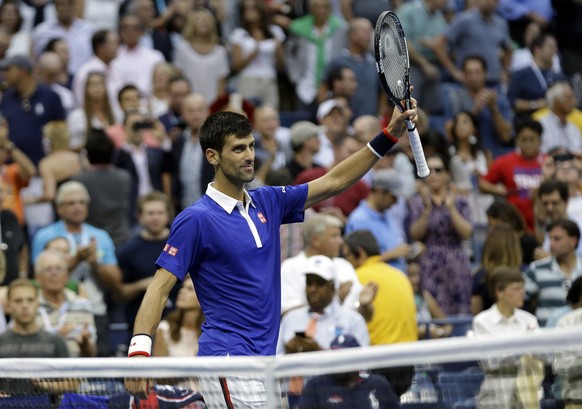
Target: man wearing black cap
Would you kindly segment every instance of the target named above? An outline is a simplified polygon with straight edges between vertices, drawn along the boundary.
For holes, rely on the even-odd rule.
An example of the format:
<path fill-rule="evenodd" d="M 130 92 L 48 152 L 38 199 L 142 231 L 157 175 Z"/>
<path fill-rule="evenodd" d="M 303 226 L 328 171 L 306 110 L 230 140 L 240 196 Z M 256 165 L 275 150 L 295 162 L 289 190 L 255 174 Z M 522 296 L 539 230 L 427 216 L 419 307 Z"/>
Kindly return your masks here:
<path fill-rule="evenodd" d="M 10 138 L 17 147 L 25 153 L 36 165 L 45 155 L 42 142 L 43 138 L 42 127 L 50 121 L 65 120 L 65 113 L 59 96 L 49 87 L 39 84 L 33 75 L 33 64 L 30 58 L 24 55 L 15 55 L 1 61 L 0 66 L 4 79 L 9 88 L 4 94 L 0 106 L 1 114 L 6 118 L 10 131 Z"/>
<path fill-rule="evenodd" d="M 308 381 L 303 391 L 299 404 L 299 409 L 323 409 L 332 408 L 336 409 L 353 408 L 389 409 L 400 408 L 399 400 L 386 379 L 382 376 L 360 371 L 353 372 L 318 376 Z M 330 349 L 352 348 L 360 346 L 356 338 L 348 334 L 343 334 L 334 339 L 330 345 Z"/>

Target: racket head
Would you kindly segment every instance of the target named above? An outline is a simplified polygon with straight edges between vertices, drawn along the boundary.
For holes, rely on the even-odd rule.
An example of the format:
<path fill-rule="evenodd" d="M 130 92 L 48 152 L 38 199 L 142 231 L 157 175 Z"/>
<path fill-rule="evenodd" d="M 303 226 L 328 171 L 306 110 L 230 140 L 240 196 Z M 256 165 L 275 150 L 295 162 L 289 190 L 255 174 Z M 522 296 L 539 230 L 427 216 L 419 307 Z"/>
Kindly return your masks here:
<path fill-rule="evenodd" d="M 404 30 L 396 14 L 391 11 L 385 11 L 379 16 L 375 27 L 374 42 L 376 66 L 379 77 L 383 87 L 391 102 L 403 109 L 410 109 L 410 92 L 409 73 L 410 69 L 408 52 Z"/>

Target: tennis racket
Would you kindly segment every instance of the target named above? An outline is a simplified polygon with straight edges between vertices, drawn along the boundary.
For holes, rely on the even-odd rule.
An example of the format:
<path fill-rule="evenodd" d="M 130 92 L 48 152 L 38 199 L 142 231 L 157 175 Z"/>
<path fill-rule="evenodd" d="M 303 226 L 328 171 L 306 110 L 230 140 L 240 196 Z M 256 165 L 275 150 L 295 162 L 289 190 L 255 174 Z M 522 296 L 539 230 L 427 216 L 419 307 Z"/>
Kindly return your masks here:
<path fill-rule="evenodd" d="M 409 76 L 410 66 L 405 34 L 397 15 L 390 11 L 385 11 L 378 18 L 375 29 L 374 45 L 377 71 L 384 89 L 390 101 L 402 111 L 411 108 Z M 416 164 L 418 176 L 425 177 L 430 173 L 416 126 L 411 121 L 407 120 L 408 135 Z"/>

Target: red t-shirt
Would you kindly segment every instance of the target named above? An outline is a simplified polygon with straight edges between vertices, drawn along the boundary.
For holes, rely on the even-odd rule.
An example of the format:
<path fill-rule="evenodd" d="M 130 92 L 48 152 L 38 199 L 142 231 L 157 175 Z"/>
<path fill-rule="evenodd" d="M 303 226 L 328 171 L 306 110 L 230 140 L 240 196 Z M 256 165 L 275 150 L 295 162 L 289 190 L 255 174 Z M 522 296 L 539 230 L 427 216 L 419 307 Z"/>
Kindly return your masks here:
<path fill-rule="evenodd" d="M 511 152 L 497 158 L 491 165 L 488 172 L 483 178 L 491 183 L 501 183 L 507 188 L 507 200 L 511 203 L 516 206 L 523 216 L 529 229 L 533 230 L 534 222 L 533 205 L 533 201 L 531 197 L 531 190 L 539 187 L 542 180 L 542 168 L 543 156 L 540 155 L 534 158 L 526 158 L 515 152 Z"/>

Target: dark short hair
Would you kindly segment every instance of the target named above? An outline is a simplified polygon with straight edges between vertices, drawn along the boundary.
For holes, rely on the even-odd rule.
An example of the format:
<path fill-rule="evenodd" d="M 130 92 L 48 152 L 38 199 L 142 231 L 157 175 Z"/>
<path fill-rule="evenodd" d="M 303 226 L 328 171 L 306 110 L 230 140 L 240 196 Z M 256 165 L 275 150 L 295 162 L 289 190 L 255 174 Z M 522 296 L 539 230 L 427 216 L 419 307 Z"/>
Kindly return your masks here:
<path fill-rule="evenodd" d="M 489 283 L 489 289 L 492 296 L 497 300 L 496 293 L 497 290 L 503 290 L 509 285 L 515 283 L 524 283 L 525 281 L 523 274 L 518 268 L 506 266 L 499 266 L 494 268 L 491 275 Z"/>
<path fill-rule="evenodd" d="M 252 124 L 246 117 L 240 114 L 232 112 L 217 112 L 208 117 L 200 129 L 200 144 L 203 151 L 211 149 L 222 152 L 226 139 L 230 136 L 234 136 L 238 138 L 244 138 L 248 136 L 252 133 Z"/>
<path fill-rule="evenodd" d="M 547 195 L 552 193 L 557 190 L 561 198 L 565 202 L 567 202 L 569 198 L 569 193 L 568 186 L 566 182 L 554 180 L 546 180 L 541 183 L 538 189 L 538 198 L 542 198 L 542 195 Z"/>
<path fill-rule="evenodd" d="M 140 93 L 140 92 L 138 88 L 133 84 L 126 84 L 120 89 L 117 95 L 117 99 L 119 103 L 121 103 L 121 99 L 124 93 L 128 92 L 129 91 L 137 91 L 139 95 Z"/>
<path fill-rule="evenodd" d="M 92 35 L 91 42 L 93 53 L 93 54 L 97 54 L 97 50 L 103 45 L 107 42 L 107 37 L 111 31 L 106 29 L 102 29 L 97 31 Z"/>
<path fill-rule="evenodd" d="M 485 72 L 486 70 L 487 72 L 488 66 L 486 61 L 481 55 L 473 54 L 465 57 L 462 63 L 462 67 L 463 71 L 466 67 L 466 64 L 470 61 L 479 61 L 482 66 Z"/>
<path fill-rule="evenodd" d="M 566 231 L 567 235 L 570 237 L 575 237 L 577 245 L 580 240 L 580 236 L 581 234 L 580 229 L 577 223 L 569 219 L 563 218 L 564 219 L 559 219 L 552 222 L 547 226 L 546 230 L 548 233 L 555 228 L 559 227 Z"/>
<path fill-rule="evenodd" d="M 534 49 L 543 47 L 545 43 L 548 38 L 554 38 L 554 36 L 550 34 L 544 33 L 534 38 L 532 42 L 531 43 L 529 49 L 533 55 Z"/>
<path fill-rule="evenodd" d="M 162 192 L 158 191 L 153 191 L 139 198 L 137 202 L 137 209 L 139 213 L 143 212 L 143 207 L 144 209 L 145 204 L 152 202 L 162 202 L 165 204 L 168 215 L 171 220 L 174 215 L 174 208 L 172 204 L 171 200 L 168 195 Z"/>
<path fill-rule="evenodd" d="M 66 40 L 62 37 L 56 37 L 51 39 L 50 39 L 46 45 L 43 51 L 46 52 L 55 52 L 56 46 L 56 44 L 60 42 L 65 42 L 66 44 Z"/>
<path fill-rule="evenodd" d="M 87 154 L 87 158 L 90 164 L 107 164 L 111 163 L 113 153 L 115 148 L 113 142 L 106 134 L 104 130 L 92 128 L 88 131 L 85 149 Z"/>
<path fill-rule="evenodd" d="M 189 89 L 193 89 L 192 88 L 190 81 L 185 76 L 181 75 L 176 75 L 172 77 L 171 77 L 168 82 L 168 88 L 173 84 L 177 82 L 184 82 L 188 85 Z"/>
<path fill-rule="evenodd" d="M 350 233 L 344 237 L 344 243 L 347 247 L 351 254 L 358 255 L 359 253 L 359 249 L 363 250 L 368 257 L 380 255 L 380 248 L 378 242 L 373 234 L 368 230 L 357 230 Z"/>
<path fill-rule="evenodd" d="M 543 127 L 540 122 L 536 121 L 537 120 L 526 118 L 528 119 L 524 119 L 517 121 L 515 129 L 515 134 L 516 136 L 520 134 L 522 130 L 527 129 L 533 130 L 536 134 L 537 133 L 540 138 L 543 132 Z"/>
<path fill-rule="evenodd" d="M 504 200 L 498 199 L 492 203 L 486 211 L 487 216 L 491 218 L 496 219 L 511 225 L 516 231 L 520 233 L 526 231 L 526 225 L 523 216 L 517 208 L 512 204 Z"/>
<path fill-rule="evenodd" d="M 579 303 L 582 298 L 582 276 L 577 278 L 571 283 L 571 284 L 570 288 L 567 293 L 566 300 L 569 305 L 573 305 Z"/>
<path fill-rule="evenodd" d="M 327 81 L 327 85 L 329 90 L 332 91 L 333 89 L 333 83 L 338 80 L 342 80 L 343 78 L 343 70 L 346 69 L 351 69 L 352 68 L 347 65 L 341 64 L 343 65 L 337 65 L 332 67 L 328 74 Z"/>

